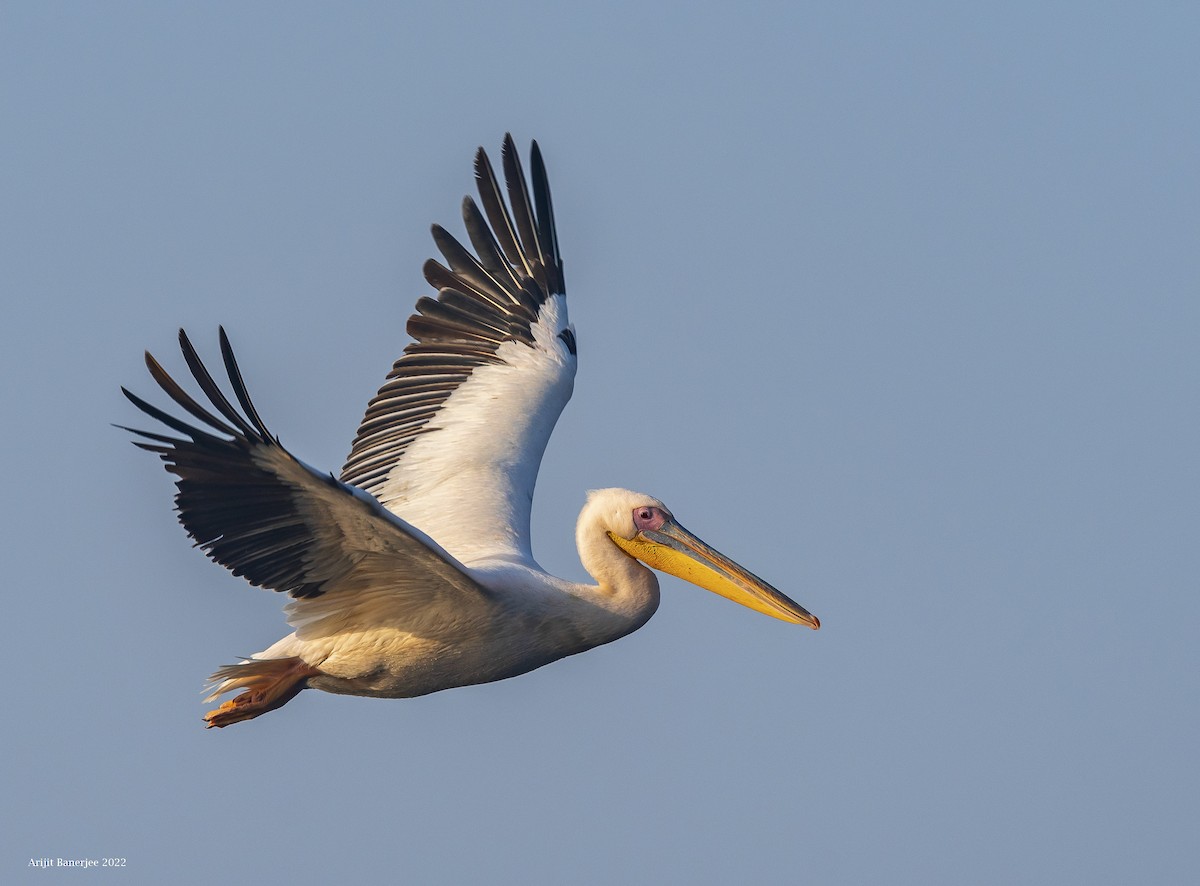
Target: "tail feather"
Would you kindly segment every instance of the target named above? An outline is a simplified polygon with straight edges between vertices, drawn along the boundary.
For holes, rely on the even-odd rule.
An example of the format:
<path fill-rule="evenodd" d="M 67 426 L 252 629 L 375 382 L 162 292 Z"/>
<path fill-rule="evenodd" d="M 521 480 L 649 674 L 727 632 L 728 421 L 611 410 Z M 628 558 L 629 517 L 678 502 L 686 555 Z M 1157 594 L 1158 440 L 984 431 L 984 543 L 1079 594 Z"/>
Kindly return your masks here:
<path fill-rule="evenodd" d="M 220 666 L 206 681 L 205 688 L 208 692 L 203 701 L 210 702 L 229 692 L 243 689 L 264 690 L 290 674 L 300 661 L 295 657 L 280 659 L 245 659 L 240 662 Z"/>

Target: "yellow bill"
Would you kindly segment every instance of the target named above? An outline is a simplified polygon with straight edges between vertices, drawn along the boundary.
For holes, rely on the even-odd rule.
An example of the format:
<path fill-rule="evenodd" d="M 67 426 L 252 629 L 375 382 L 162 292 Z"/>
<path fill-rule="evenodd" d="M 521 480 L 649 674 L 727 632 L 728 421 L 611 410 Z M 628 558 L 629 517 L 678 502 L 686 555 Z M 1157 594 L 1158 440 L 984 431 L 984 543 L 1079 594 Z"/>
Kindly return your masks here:
<path fill-rule="evenodd" d="M 651 567 L 668 573 L 762 613 L 784 621 L 806 625 L 815 630 L 821 626 L 818 619 L 784 594 L 708 545 L 670 518 L 656 529 L 643 529 L 631 540 L 608 533 L 613 541 L 628 554 Z"/>

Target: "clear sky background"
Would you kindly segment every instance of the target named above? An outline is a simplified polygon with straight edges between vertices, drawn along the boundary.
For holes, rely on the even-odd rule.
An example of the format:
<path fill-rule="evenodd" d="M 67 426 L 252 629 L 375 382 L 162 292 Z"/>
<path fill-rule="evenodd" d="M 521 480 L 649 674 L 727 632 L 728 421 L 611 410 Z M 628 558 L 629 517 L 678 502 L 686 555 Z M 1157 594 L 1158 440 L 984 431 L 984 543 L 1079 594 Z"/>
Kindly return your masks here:
<path fill-rule="evenodd" d="M 0 880 L 80 883 L 81 874 L 27 870 L 30 857 L 127 857 L 127 869 L 87 874 L 91 882 L 667 883 L 1180 884 L 1200 880 L 1200 568 L 1200 357 L 1200 13 L 1189 3 L 763 3 L 79 4 L 8 2 L 0 6 L 2 384 L 5 705 Z M 109 424 L 143 422 L 117 389 L 155 390 L 141 363 L 146 347 L 180 371 L 174 332 L 185 325 L 210 356 L 225 323 L 264 418 L 301 459 L 337 471 L 364 407 L 402 347 L 435 220 L 456 231 L 476 145 L 495 151 L 505 131 L 540 141 L 550 167 L 580 357 L 579 381 L 543 464 L 534 517 L 535 554 L 550 571 L 581 580 L 572 528 L 586 488 L 619 484 L 661 496 L 687 526 L 802 602 L 823 620 L 819 634 L 769 619 L 666 577 L 660 614 L 632 637 L 515 680 L 398 702 L 308 694 L 254 723 L 205 732 L 198 690 L 208 672 L 283 635 L 280 597 L 247 587 L 192 549 L 172 513 L 170 477 Z"/>

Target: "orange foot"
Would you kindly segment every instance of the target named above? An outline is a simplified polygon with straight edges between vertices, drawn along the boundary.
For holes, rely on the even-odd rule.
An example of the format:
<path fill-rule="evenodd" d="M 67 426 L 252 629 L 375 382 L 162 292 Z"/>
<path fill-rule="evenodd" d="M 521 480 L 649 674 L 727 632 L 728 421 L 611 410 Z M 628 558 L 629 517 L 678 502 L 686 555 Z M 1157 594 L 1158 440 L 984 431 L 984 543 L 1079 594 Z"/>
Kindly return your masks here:
<path fill-rule="evenodd" d="M 239 665 L 232 665 L 221 668 L 213 678 L 218 681 L 217 689 L 207 700 L 212 699 L 226 691 L 246 687 L 245 691 L 206 714 L 203 718 L 207 728 L 222 728 L 237 722 L 254 718 L 284 705 L 306 687 L 308 678 L 322 672 L 297 658 L 273 660 L 249 660 Z"/>

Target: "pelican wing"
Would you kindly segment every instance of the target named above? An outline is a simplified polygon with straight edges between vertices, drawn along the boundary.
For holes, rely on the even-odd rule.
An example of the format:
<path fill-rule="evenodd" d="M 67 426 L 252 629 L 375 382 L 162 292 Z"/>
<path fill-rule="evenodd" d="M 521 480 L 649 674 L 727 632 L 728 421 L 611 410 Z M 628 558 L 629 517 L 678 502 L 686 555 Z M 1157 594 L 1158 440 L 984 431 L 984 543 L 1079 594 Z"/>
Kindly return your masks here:
<path fill-rule="evenodd" d="M 182 436 L 175 437 L 127 428 L 149 442 L 135 441 L 138 446 L 159 454 L 170 472 L 178 475 L 176 503 L 181 523 L 210 558 L 257 586 L 287 593 L 297 600 L 288 608 L 293 625 L 334 617 L 344 624 L 354 608 L 371 610 L 356 615 L 371 622 L 393 619 L 403 626 L 429 620 L 432 613 L 456 611 L 455 618 L 490 607 L 490 594 L 467 574 L 462 566 L 428 537 L 381 507 L 373 497 L 297 460 L 270 434 L 250 400 L 223 328 L 220 333 L 222 355 L 241 413 L 225 397 L 181 329 L 180 344 L 191 372 L 217 415 L 195 400 L 147 353 L 147 368 L 164 391 L 199 422 L 192 424 L 168 414 L 122 388 L 136 406 Z"/>
<path fill-rule="evenodd" d="M 367 409 L 340 479 L 372 494 L 387 508 L 431 536 L 465 564 L 500 555 L 532 559 L 529 534 L 530 508 L 539 465 L 554 424 L 571 394 L 576 366 L 575 335 L 567 320 L 563 275 L 546 172 L 536 141 L 531 148 L 532 199 L 512 137 L 506 135 L 502 152 L 507 198 L 482 147 L 476 154 L 475 173 L 482 209 L 469 196 L 463 200 L 463 219 L 474 254 L 437 224 L 432 235 L 447 264 L 430 259 L 423 268 L 427 281 L 438 290 L 437 298 L 421 297 L 407 326 L 410 342 Z"/>

